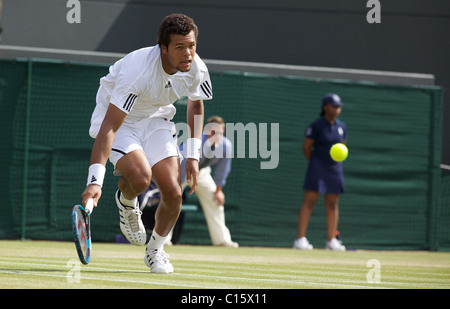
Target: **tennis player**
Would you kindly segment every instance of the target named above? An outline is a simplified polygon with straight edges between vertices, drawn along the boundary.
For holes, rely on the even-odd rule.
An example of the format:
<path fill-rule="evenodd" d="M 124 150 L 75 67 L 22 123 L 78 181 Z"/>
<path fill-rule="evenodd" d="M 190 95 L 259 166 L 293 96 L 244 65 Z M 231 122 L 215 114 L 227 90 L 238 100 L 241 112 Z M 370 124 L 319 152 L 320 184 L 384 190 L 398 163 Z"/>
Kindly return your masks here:
<path fill-rule="evenodd" d="M 335 238 L 338 222 L 338 204 L 340 194 L 344 192 L 344 182 L 342 162 L 334 162 L 329 153 L 331 146 L 336 143 L 346 143 L 347 133 L 346 124 L 337 118 L 341 113 L 343 105 L 339 96 L 335 94 L 328 94 L 323 97 L 321 117 L 316 120 L 308 127 L 303 144 L 303 151 L 305 156 L 309 162 L 304 184 L 304 199 L 299 212 L 298 221 L 298 237 L 294 242 L 293 248 L 308 250 L 313 248 L 305 236 L 308 224 L 311 214 L 320 194 L 324 194 L 324 199 L 326 211 L 327 229 L 327 240 L 325 248 L 329 250 L 344 251 L 345 247 Z"/>
<path fill-rule="evenodd" d="M 182 197 L 180 181 L 180 153 L 178 149 L 175 124 L 171 121 L 176 111 L 173 103 L 180 98 L 187 96 L 187 122 L 190 136 L 187 141 L 186 166 L 186 175 L 192 186 L 190 193 L 193 193 L 198 184 L 199 164 L 203 119 L 203 100 L 212 99 L 212 87 L 207 67 L 196 53 L 198 29 L 191 17 L 180 14 L 173 14 L 164 18 L 158 29 L 158 45 L 140 49 L 130 53 L 110 67 L 109 74 L 101 78 L 97 96 L 97 103 L 91 118 L 90 134 L 95 140 L 92 151 L 86 189 L 82 194 L 83 204 L 92 197 L 96 206 L 101 195 L 106 163 L 108 158 L 114 166 L 114 175 L 120 176 L 115 199 L 119 209 L 121 230 L 131 243 L 137 245 L 146 245 L 146 234 L 138 204 L 137 196 L 146 190 L 153 178 L 161 193 L 161 202 L 155 215 L 155 225 L 146 249 L 145 264 L 155 273 L 173 273 L 173 268 L 163 248 L 166 237 L 173 227 L 180 213 Z"/>

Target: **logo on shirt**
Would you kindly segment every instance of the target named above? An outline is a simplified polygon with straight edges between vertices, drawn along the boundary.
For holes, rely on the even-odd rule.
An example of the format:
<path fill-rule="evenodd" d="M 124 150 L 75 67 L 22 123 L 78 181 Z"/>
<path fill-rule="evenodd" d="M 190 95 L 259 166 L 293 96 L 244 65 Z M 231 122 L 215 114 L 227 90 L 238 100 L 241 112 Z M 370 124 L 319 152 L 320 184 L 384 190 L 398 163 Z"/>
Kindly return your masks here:
<path fill-rule="evenodd" d="M 342 136 L 344 133 L 343 129 L 340 127 L 338 127 L 338 133 Z"/>
<path fill-rule="evenodd" d="M 170 81 L 168 81 L 168 82 L 165 86 L 166 89 L 173 87 L 172 86 Z"/>

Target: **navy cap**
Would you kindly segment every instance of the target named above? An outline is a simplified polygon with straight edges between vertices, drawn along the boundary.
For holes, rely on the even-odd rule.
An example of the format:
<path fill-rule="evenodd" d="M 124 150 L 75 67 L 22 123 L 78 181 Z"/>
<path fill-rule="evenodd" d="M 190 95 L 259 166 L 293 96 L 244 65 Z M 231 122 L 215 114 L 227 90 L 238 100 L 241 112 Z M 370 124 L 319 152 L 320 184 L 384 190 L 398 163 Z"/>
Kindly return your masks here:
<path fill-rule="evenodd" d="M 323 106 L 329 103 L 334 106 L 343 106 L 343 104 L 341 101 L 340 97 L 336 94 L 328 94 L 324 96 L 322 100 L 322 106 Z"/>

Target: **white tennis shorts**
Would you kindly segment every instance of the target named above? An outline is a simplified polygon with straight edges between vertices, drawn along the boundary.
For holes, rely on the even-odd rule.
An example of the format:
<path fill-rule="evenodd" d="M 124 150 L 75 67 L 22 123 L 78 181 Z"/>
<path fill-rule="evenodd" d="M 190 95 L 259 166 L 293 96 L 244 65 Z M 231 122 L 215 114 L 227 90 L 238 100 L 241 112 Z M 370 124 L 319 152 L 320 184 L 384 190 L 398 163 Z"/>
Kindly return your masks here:
<path fill-rule="evenodd" d="M 115 166 L 119 159 L 131 152 L 138 149 L 142 150 L 146 155 L 151 167 L 165 158 L 174 156 L 182 158 L 177 145 L 177 134 L 175 124 L 171 121 L 165 118 L 148 118 L 132 124 L 123 123 L 116 134 L 109 159 L 111 163 Z"/>

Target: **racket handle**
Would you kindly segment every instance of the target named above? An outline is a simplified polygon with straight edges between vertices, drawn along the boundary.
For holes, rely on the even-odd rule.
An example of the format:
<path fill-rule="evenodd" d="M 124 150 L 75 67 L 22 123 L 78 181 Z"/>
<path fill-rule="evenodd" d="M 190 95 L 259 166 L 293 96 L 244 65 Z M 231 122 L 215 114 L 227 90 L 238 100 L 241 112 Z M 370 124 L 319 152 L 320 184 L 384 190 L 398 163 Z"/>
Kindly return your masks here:
<path fill-rule="evenodd" d="M 86 203 L 85 207 L 85 211 L 87 215 L 90 215 L 92 213 L 94 206 L 94 201 L 91 197 Z"/>

